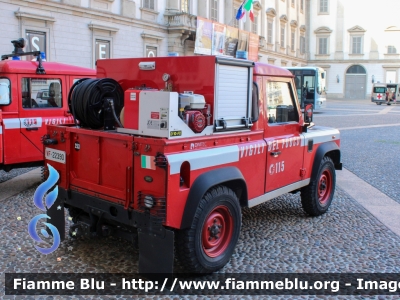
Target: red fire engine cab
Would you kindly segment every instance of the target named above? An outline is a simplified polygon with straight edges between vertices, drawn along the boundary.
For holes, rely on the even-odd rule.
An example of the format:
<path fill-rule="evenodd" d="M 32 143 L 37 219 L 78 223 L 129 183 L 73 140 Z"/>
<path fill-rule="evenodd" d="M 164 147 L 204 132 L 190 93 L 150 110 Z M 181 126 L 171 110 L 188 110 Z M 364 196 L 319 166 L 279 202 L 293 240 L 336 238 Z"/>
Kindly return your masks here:
<path fill-rule="evenodd" d="M 97 65 L 97 80 L 85 80 L 78 84 L 71 93 L 71 107 L 78 126 L 50 125 L 44 138 L 46 160 L 51 173 L 53 168 L 59 173 L 57 201 L 48 211 L 50 220 L 65 238 L 64 207 L 68 209 L 74 223 L 69 230 L 71 235 L 109 234 L 139 241 L 139 273 L 173 272 L 174 250 L 183 267 L 192 272 L 208 273 L 220 269 L 229 261 L 239 237 L 241 226 L 241 208 L 255 206 L 285 193 L 300 192 L 302 205 L 307 214 L 315 216 L 325 213 L 331 204 L 335 188 L 335 169 L 341 169 L 340 147 L 340 133 L 336 129 L 314 126 L 312 120 L 312 107 L 307 107 L 303 115 L 298 104 L 293 77 L 288 70 L 261 63 L 215 56 L 189 56 L 118 59 L 100 60 Z"/>
<path fill-rule="evenodd" d="M 0 63 L 0 168 L 8 171 L 16 167 L 43 165 L 43 146 L 40 139 L 45 133 L 47 124 L 68 124 L 73 123 L 73 118 L 69 111 L 67 101 L 68 92 L 74 82 L 81 78 L 90 77 L 95 77 L 95 70 L 67 65 L 53 62 L 42 62 L 39 51 L 25 53 L 22 49 L 24 45 L 24 39 L 12 41 L 15 47 L 14 53 L 7 55 L 2 55 Z M 35 56 L 35 61 L 20 60 L 21 56 Z"/>

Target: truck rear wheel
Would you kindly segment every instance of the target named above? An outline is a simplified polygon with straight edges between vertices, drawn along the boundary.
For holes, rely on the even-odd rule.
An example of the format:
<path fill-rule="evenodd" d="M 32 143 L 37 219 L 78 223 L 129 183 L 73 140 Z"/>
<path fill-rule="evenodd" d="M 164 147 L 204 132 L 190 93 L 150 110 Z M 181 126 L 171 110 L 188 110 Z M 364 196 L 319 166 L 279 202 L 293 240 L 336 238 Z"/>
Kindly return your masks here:
<path fill-rule="evenodd" d="M 309 185 L 301 189 L 301 198 L 302 206 L 306 213 L 312 216 L 318 216 L 324 214 L 328 209 L 332 201 L 335 189 L 336 176 L 335 171 L 334 165 L 330 157 L 325 156 L 321 161 L 316 178 L 312 179 Z"/>
<path fill-rule="evenodd" d="M 217 186 L 208 191 L 201 200 L 197 208 L 191 227 L 187 229 L 179 231 L 177 235 L 177 246 L 178 258 L 184 267 L 190 272 L 203 273 L 208 273 L 215 272 L 227 264 L 233 252 L 239 237 L 241 226 L 241 210 L 237 196 L 232 190 L 224 186 Z"/>

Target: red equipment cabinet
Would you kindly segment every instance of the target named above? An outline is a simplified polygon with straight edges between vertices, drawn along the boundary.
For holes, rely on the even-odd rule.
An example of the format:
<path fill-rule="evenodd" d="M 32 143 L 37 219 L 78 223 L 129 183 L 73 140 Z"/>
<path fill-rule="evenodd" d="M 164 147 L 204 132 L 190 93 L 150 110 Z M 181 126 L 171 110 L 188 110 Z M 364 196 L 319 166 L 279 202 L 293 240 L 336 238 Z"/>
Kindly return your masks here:
<path fill-rule="evenodd" d="M 104 60 L 98 62 L 98 77 L 113 77 L 125 91 L 125 126 L 112 131 L 54 125 L 48 127 L 48 135 L 55 143 L 46 146 L 46 151 L 57 151 L 67 158 L 63 161 L 48 157 L 47 161 L 60 173 L 59 196 L 54 206 L 67 207 L 75 222 L 71 229 L 83 233 L 111 233 L 129 238 L 137 232 L 139 244 L 139 272 L 172 272 L 174 244 L 176 239 L 178 257 L 189 271 L 211 272 L 222 268 L 229 260 L 238 239 L 241 225 L 241 207 L 252 207 L 288 192 L 301 191 L 302 206 L 309 215 L 319 215 L 326 212 L 332 200 L 335 186 L 335 169 L 341 169 L 340 154 L 340 135 L 338 130 L 310 125 L 310 120 L 305 121 L 298 105 L 292 76 L 289 71 L 273 66 L 249 61 L 208 56 L 191 57 L 141 58 Z M 195 112 L 203 115 L 206 124 L 202 130 L 190 128 L 186 115 L 192 116 Z M 55 210 L 48 212 L 58 228 L 63 229 L 63 211 Z M 305 111 L 307 119 L 312 116 L 308 106 Z"/>
<path fill-rule="evenodd" d="M 43 72 L 38 72 L 39 62 L 6 59 L 12 55 L 5 55 L 0 62 L 0 169 L 9 170 L 16 167 L 38 166 L 43 164 L 43 149 L 41 139 L 46 132 L 46 125 L 53 124 L 73 124 L 73 119 L 68 107 L 68 92 L 76 80 L 89 77 L 95 77 L 95 70 L 53 62 L 42 62 Z"/>

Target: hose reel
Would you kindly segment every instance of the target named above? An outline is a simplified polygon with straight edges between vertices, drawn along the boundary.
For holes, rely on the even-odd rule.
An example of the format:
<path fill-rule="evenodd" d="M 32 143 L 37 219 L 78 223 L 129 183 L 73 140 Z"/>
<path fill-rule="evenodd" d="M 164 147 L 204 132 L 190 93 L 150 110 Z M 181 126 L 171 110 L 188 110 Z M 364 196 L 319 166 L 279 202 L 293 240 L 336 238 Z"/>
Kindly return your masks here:
<path fill-rule="evenodd" d="M 102 127 L 106 130 L 114 130 L 116 122 L 120 127 L 124 127 L 120 124 L 119 116 L 124 105 L 124 98 L 123 91 L 119 83 L 112 78 L 95 79 L 83 78 L 74 83 L 70 90 L 68 97 L 68 102 L 69 108 L 73 115 L 75 121 L 75 125 L 78 125 L 78 121 L 81 127 L 88 127 L 92 129 L 98 129 Z"/>

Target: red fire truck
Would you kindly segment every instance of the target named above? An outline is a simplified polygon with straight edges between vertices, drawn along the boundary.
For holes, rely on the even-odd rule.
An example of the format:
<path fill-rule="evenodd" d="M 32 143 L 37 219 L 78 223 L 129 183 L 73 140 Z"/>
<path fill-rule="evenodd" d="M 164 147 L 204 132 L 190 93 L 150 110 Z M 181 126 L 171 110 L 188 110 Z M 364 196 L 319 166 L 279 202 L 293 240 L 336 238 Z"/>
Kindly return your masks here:
<path fill-rule="evenodd" d="M 73 118 L 69 112 L 67 100 L 68 92 L 76 80 L 85 77 L 95 77 L 95 70 L 51 62 L 42 62 L 40 58 L 40 52 L 24 53 L 22 49 L 24 45 L 23 39 L 13 41 L 16 50 L 11 54 L 2 56 L 0 63 L 0 168 L 8 171 L 16 167 L 43 165 L 43 147 L 40 138 L 45 134 L 46 124 L 66 124 L 73 123 Z M 39 57 L 40 61 L 12 60 L 8 58 L 19 58 L 28 55 L 34 55 Z"/>
<path fill-rule="evenodd" d="M 173 272 L 174 248 L 183 266 L 192 272 L 208 273 L 220 269 L 229 261 L 239 237 L 241 226 L 241 208 L 255 206 L 288 192 L 300 192 L 302 205 L 307 214 L 315 216 L 325 213 L 331 204 L 335 188 L 335 170 L 341 169 L 340 134 L 336 129 L 313 126 L 311 105 L 301 114 L 292 74 L 287 70 L 267 64 L 215 56 L 195 56 L 191 57 L 167 57 L 112 59 L 99 61 L 97 65 L 97 80 L 83 80 L 71 93 L 72 113 L 81 126 L 50 125 L 44 138 L 46 163 L 59 173 L 58 198 L 48 211 L 49 219 L 65 238 L 64 208 L 68 208 L 74 224 L 70 228 L 70 236 L 98 234 L 119 236 L 138 241 L 139 251 L 139 273 Z"/>

